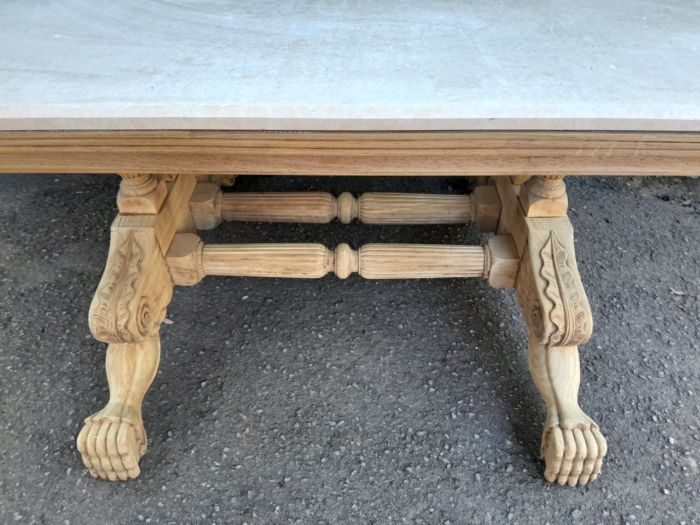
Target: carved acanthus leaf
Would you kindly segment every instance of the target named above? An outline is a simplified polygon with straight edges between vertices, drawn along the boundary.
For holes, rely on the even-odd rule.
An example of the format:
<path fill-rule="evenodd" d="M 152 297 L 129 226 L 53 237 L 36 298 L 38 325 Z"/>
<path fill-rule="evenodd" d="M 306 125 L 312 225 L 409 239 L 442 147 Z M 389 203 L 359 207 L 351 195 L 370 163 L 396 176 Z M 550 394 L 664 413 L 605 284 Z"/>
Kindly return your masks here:
<path fill-rule="evenodd" d="M 544 295 L 550 302 L 547 314 L 553 326 L 547 340 L 548 346 L 564 346 L 580 344 L 586 340 L 590 333 L 590 313 L 580 281 L 569 260 L 569 253 L 565 246 L 560 242 L 552 230 L 547 241 L 540 252 L 541 264 L 540 275 L 544 280 Z"/>
<path fill-rule="evenodd" d="M 116 338 L 128 343 L 132 339 L 127 328 L 130 316 L 129 304 L 135 293 L 135 283 L 141 272 L 144 253 L 142 248 L 135 239 L 133 232 L 129 232 L 113 256 L 108 262 L 106 272 L 108 276 L 97 290 L 95 299 L 96 305 L 91 319 L 95 337 L 101 340 L 111 341 Z"/>
<path fill-rule="evenodd" d="M 134 230 L 120 234 L 119 243 L 110 253 L 104 274 L 93 301 L 90 312 L 90 325 L 93 335 L 99 340 L 110 343 L 135 343 L 156 332 L 165 315 L 165 309 L 172 295 L 172 281 L 165 268 L 163 261 L 149 254 L 143 244 L 137 242 L 138 236 Z"/>
<path fill-rule="evenodd" d="M 530 259 L 526 256 L 521 262 L 521 267 L 518 276 L 518 280 L 516 286 L 516 296 L 522 309 L 525 321 L 533 336 L 540 340 L 544 337 L 545 325 L 540 302 L 537 291 L 537 286 Z"/>

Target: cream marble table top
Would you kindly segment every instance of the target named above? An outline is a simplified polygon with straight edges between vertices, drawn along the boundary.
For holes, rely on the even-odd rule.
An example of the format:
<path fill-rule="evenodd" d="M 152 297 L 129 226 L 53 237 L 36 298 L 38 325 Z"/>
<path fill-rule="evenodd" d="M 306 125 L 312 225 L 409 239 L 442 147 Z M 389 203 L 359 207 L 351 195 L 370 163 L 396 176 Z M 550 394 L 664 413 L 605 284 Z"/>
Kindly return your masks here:
<path fill-rule="evenodd" d="M 231 2 L 227 0 L 161 2 L 142 0 L 67 0 L 46 2 L 9 0 L 0 4 L 0 130 L 166 129 L 387 130 L 543 130 L 700 131 L 700 1 L 584 0 L 489 1 L 413 0 L 326 2 L 308 0 Z"/>

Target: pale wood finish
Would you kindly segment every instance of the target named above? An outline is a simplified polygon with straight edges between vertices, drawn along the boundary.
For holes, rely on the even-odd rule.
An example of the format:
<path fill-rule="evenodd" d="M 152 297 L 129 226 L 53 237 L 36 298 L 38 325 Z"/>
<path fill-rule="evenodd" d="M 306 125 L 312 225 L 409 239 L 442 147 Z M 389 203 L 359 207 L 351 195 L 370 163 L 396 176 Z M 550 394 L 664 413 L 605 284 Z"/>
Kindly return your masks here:
<path fill-rule="evenodd" d="M 169 190 L 168 196 L 159 213 L 155 215 L 124 215 L 120 213 L 115 220 L 112 229 L 127 228 L 139 228 L 152 231 L 163 255 L 167 252 L 174 236 L 177 231 L 195 231 L 195 225 L 188 204 L 196 186 L 196 177 L 189 175 L 180 175 L 175 178 Z"/>
<path fill-rule="evenodd" d="M 198 176 L 198 181 L 203 182 L 207 182 L 215 184 L 221 187 L 230 187 L 234 185 L 236 180 L 237 175 L 218 175 L 202 176 Z"/>
<path fill-rule="evenodd" d="M 490 285 L 495 288 L 514 288 L 517 275 L 519 270 L 520 260 L 514 241 L 510 235 L 496 235 L 489 238 L 486 244 L 486 252 L 487 260 L 485 266 L 485 274 Z"/>
<path fill-rule="evenodd" d="M 366 244 L 355 253 L 344 246 L 340 251 L 342 256 L 320 244 L 250 244 L 246 245 L 204 245 L 201 258 L 202 270 L 205 275 L 299 278 L 320 278 L 339 267 L 338 276 L 345 277 L 351 273 L 358 273 L 367 279 L 384 279 L 478 277 L 483 275 L 485 258 L 483 248 L 478 246 L 459 246 L 395 244 Z"/>
<path fill-rule="evenodd" d="M 204 275 L 228 275 L 249 277 L 321 278 L 333 269 L 333 252 L 320 244 L 251 244 L 229 245 L 204 245 L 202 253 L 201 262 Z"/>
<path fill-rule="evenodd" d="M 496 232 L 501 213 L 501 204 L 498 192 L 494 186 L 483 185 L 475 187 L 471 195 L 473 204 L 472 209 L 471 224 L 478 230 L 484 232 Z"/>
<path fill-rule="evenodd" d="M 235 185 L 236 175 L 197 175 L 196 178 L 199 183 L 210 183 L 220 187 L 224 186 L 229 187 Z M 172 173 L 160 173 L 156 175 L 166 182 L 172 182 L 179 176 Z"/>
<path fill-rule="evenodd" d="M 138 343 L 115 343 L 109 345 L 106 358 L 106 369 L 110 393 L 107 405 L 101 410 L 85 419 L 85 423 L 77 438 L 77 446 L 85 466 L 93 477 L 109 480 L 125 480 L 138 477 L 140 473 L 139 460 L 145 454 L 147 447 L 147 437 L 141 414 L 141 408 L 144 397 L 157 371 L 160 357 L 160 344 L 159 335 L 155 334 Z"/>
<path fill-rule="evenodd" d="M 308 278 L 320 278 L 332 272 L 342 279 L 354 273 L 369 279 L 481 277 L 495 287 L 514 287 L 529 331 L 529 362 L 532 375 L 548 409 L 541 450 L 546 463 L 545 478 L 562 484 L 584 485 L 598 476 L 608 447 L 597 424 L 582 411 L 577 401 L 581 373 L 577 348 L 591 337 L 592 317 L 576 264 L 572 227 L 566 216 L 567 197 L 561 173 L 494 178 L 494 185 L 478 187 L 471 196 L 447 196 L 392 194 L 365 194 L 357 198 L 345 192 L 336 198 L 326 193 L 221 195 L 221 181 L 208 174 L 205 182 L 198 182 L 199 173 L 159 176 L 144 170 L 124 172 L 119 198 L 120 213 L 114 221 L 106 267 L 90 309 L 89 325 L 96 338 L 109 343 L 106 368 L 111 397 L 105 408 L 87 418 L 76 444 L 91 475 L 110 480 L 134 478 L 139 474 L 139 461 L 148 444 L 141 416 L 141 403 L 157 369 L 160 351 L 159 330 L 176 285 L 194 285 L 207 275 Z M 331 250 L 320 244 L 285 244 L 205 245 L 195 233 L 195 227 L 214 227 L 224 219 L 240 219 L 327 222 L 335 218 L 347 223 L 356 218 L 376 224 L 458 222 L 475 224 L 481 229 L 499 231 L 482 246 L 461 246 L 394 244 L 367 244 L 356 250 L 344 243 Z M 228 148 L 229 134 L 223 134 L 223 149 Z M 352 141 L 339 144 L 351 149 Z"/>
<path fill-rule="evenodd" d="M 96 339 L 109 343 L 106 366 L 110 397 L 105 407 L 85 420 L 76 443 L 85 464 L 92 476 L 112 480 L 134 478 L 140 473 L 138 462 L 147 449 L 146 433 L 141 416 L 141 404 L 157 370 L 160 352 L 159 329 L 166 315 L 166 309 L 172 297 L 174 283 L 164 257 L 177 231 L 189 231 L 194 227 L 187 203 L 196 184 L 196 178 L 190 174 L 175 177 L 157 214 L 125 215 L 120 213 L 112 227 L 110 248 L 104 273 L 90 307 L 89 326 Z M 136 179 L 142 184 L 150 184 L 152 194 L 160 192 L 164 182 L 147 176 Z M 151 205 L 160 198 L 142 191 L 142 214 L 153 210 Z M 139 201 L 130 202 L 129 211 L 135 211 Z"/>
<path fill-rule="evenodd" d="M 404 244 L 366 244 L 359 249 L 359 272 L 361 276 L 370 279 L 433 278 L 482 277 L 487 270 L 485 251 L 483 247 L 476 246 L 418 245 Z"/>
<path fill-rule="evenodd" d="M 510 177 L 512 184 L 517 185 L 521 185 L 528 181 L 532 176 L 530 175 L 514 175 Z"/>
<path fill-rule="evenodd" d="M 334 251 L 320 244 L 256 244 L 206 245 L 194 234 L 177 234 L 167 255 L 167 262 L 176 285 L 194 285 L 207 275 L 250 277 L 303 278 L 320 278 L 331 272 L 344 279 L 354 272 L 367 279 L 465 278 L 472 277 L 486 277 L 494 287 L 513 287 L 518 269 L 519 259 L 512 240 L 507 236 L 494 236 L 483 246 L 465 246 L 398 244 L 366 244 L 356 251 L 342 243 Z"/>
<path fill-rule="evenodd" d="M 294 222 L 301 223 L 328 223 L 337 217 L 338 202 L 336 198 L 329 193 L 315 192 L 264 193 L 226 193 L 222 195 L 220 215 L 224 221 Z"/>
<path fill-rule="evenodd" d="M 120 225 L 116 220 L 112 230 L 110 249 L 105 270 L 90 307 L 89 318 L 90 329 L 96 339 L 109 343 L 137 343 L 148 337 L 156 334 L 165 315 L 165 309 L 171 298 L 173 284 L 153 228 Z"/>
<path fill-rule="evenodd" d="M 272 222 L 327 223 L 335 219 L 347 224 L 356 219 L 367 224 L 474 224 L 482 231 L 495 231 L 500 213 L 500 203 L 496 189 L 489 186 L 476 188 L 472 195 L 409 194 L 405 193 L 364 193 L 358 199 L 349 193 L 343 193 L 337 198 L 328 193 L 316 192 L 276 193 L 222 193 L 215 185 L 199 183 L 192 197 L 190 208 L 198 229 L 211 229 L 223 221 L 255 221 Z"/>
<path fill-rule="evenodd" d="M 189 203 L 190 211 L 197 229 L 206 230 L 213 229 L 222 222 L 222 192 L 219 185 L 211 183 L 203 183 L 199 182 L 193 192 Z"/>
<path fill-rule="evenodd" d="M 365 193 L 358 198 L 358 218 L 360 222 L 367 224 L 469 224 L 472 220 L 472 197 L 468 195 L 439 195 L 417 194 L 387 193 Z"/>
<path fill-rule="evenodd" d="M 519 199 L 526 217 L 560 217 L 566 215 L 568 207 L 568 199 L 565 184 L 562 176 L 536 176 L 530 178 L 520 186 Z"/>
<path fill-rule="evenodd" d="M 494 178 L 493 180 L 497 189 L 501 205 L 501 214 L 498 225 L 498 234 L 506 234 L 511 235 L 519 255 L 522 257 L 527 241 L 527 228 L 526 218 L 519 201 L 518 195 L 520 186 L 511 184 L 507 179 L 501 178 Z"/>
<path fill-rule="evenodd" d="M 173 131 L 122 131 L 0 132 L 0 173 L 190 173 L 200 175 L 260 174 L 301 175 L 478 176 L 647 175 L 696 176 L 700 171 L 700 133 L 488 131 L 440 132 L 307 132 Z"/>
<path fill-rule="evenodd" d="M 573 238 L 573 229 L 567 217 L 528 217 L 520 203 L 518 187 L 504 179 L 495 181 L 504 208 L 498 228 L 501 234 L 511 234 L 521 259 L 516 284 L 517 295 L 529 333 L 528 351 L 530 368 L 534 380 L 547 405 L 547 419 L 542 438 L 541 452 L 546 462 L 545 476 L 547 480 L 570 485 L 584 485 L 598 477 L 608 448 L 597 424 L 583 412 L 578 403 L 578 392 L 580 381 L 578 346 L 589 340 L 592 330 L 592 316 L 576 263 Z"/>
<path fill-rule="evenodd" d="M 165 181 L 158 177 L 148 174 L 122 174 L 122 180 L 117 197 L 117 203 L 120 213 L 124 215 L 133 214 L 158 214 L 167 194 L 167 190 Z"/>
<path fill-rule="evenodd" d="M 357 198 L 349 193 L 343 193 L 336 198 L 328 193 L 314 192 L 296 193 L 224 193 L 221 198 L 221 218 L 226 221 L 248 221 L 314 223 L 327 223 L 337 219 L 346 225 L 356 219 L 364 224 L 468 224 L 472 217 L 472 198 L 467 195 L 441 195 L 390 193 L 366 193 Z"/>
<path fill-rule="evenodd" d="M 189 233 L 180 233 L 175 235 L 174 239 L 166 256 L 166 260 L 175 284 L 181 286 L 190 286 L 199 283 L 205 275 L 202 263 L 202 255 L 204 244 L 202 240 L 195 234 Z"/>

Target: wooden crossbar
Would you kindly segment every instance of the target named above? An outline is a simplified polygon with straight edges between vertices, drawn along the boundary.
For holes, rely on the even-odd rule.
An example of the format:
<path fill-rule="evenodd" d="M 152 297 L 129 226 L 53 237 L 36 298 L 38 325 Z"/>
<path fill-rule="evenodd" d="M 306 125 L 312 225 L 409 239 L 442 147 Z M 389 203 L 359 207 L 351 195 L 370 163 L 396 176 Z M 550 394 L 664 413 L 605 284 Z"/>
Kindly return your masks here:
<path fill-rule="evenodd" d="M 494 287 L 512 287 L 520 261 L 511 236 L 494 236 L 483 246 L 407 244 L 367 244 L 356 250 L 344 243 L 332 250 L 321 244 L 230 244 L 206 245 L 195 234 L 177 234 L 167 255 L 167 262 L 175 283 L 181 285 L 194 285 L 207 275 L 251 277 L 306 278 L 320 278 L 331 272 L 344 279 L 354 272 L 367 279 L 400 279 L 485 277 Z"/>
<path fill-rule="evenodd" d="M 193 216 L 198 229 L 210 229 L 224 221 L 288 222 L 292 223 L 327 223 L 337 219 L 346 225 L 356 219 L 365 224 L 473 224 L 481 231 L 495 231 L 500 213 L 500 202 L 495 186 L 477 187 L 471 195 L 392 193 L 365 193 L 356 198 L 352 194 L 345 192 L 336 197 L 329 193 L 320 192 L 260 193 L 239 192 L 223 193 L 218 186 L 211 184 L 199 184 L 190 204 Z"/>

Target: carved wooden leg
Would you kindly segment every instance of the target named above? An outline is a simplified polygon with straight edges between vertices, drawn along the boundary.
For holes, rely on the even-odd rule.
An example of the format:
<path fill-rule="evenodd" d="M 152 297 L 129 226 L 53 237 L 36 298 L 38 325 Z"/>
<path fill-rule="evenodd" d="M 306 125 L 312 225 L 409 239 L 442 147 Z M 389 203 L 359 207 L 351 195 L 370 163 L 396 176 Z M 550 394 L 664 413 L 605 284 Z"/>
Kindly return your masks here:
<path fill-rule="evenodd" d="M 90 308 L 89 323 L 91 331 L 98 340 L 108 343 L 106 367 L 110 393 L 109 400 L 104 408 L 87 418 L 77 440 L 77 445 L 85 465 L 94 477 L 112 480 L 124 480 L 137 477 L 140 472 L 138 463 L 147 448 L 146 434 L 141 415 L 141 404 L 158 368 L 160 352 L 159 328 L 166 315 L 166 308 L 171 299 L 174 285 L 164 257 L 176 232 L 188 229 L 191 221 L 187 204 L 196 183 L 193 176 L 175 176 L 170 190 L 164 189 L 164 182 L 148 175 L 124 176 L 118 199 L 120 211 L 112 227 L 110 249 L 105 269 Z"/>
<path fill-rule="evenodd" d="M 77 446 L 85 465 L 93 477 L 112 480 L 124 480 L 137 477 L 140 473 L 138 462 L 147 450 L 147 439 L 141 413 L 141 406 L 145 395 L 157 371 L 160 355 L 160 343 L 158 335 L 148 337 L 139 343 L 114 343 L 109 345 L 106 360 L 106 368 L 110 394 L 109 401 L 105 407 L 85 420 L 85 424 L 77 439 Z"/>
<path fill-rule="evenodd" d="M 583 412 L 578 403 L 580 376 L 578 346 L 589 340 L 592 330 L 592 316 L 576 263 L 573 239 L 573 228 L 566 216 L 555 216 L 561 206 L 563 186 L 553 193 L 558 202 L 553 203 L 532 199 L 532 192 L 524 204 L 518 197 L 528 193 L 506 181 L 498 181 L 497 185 L 503 202 L 504 210 L 499 231 L 512 233 L 521 261 L 516 287 L 517 295 L 530 334 L 528 343 L 529 365 L 534 380 L 546 403 L 547 419 L 542 438 L 541 453 L 546 463 L 545 478 L 549 481 L 572 485 L 583 485 L 598 477 L 608 447 L 597 424 Z M 525 184 L 544 184 L 532 179 Z"/>
<path fill-rule="evenodd" d="M 578 399 L 580 369 L 577 345 L 586 342 L 591 335 L 592 321 L 589 306 L 578 274 L 573 247 L 573 231 L 566 217 L 549 219 L 529 219 L 528 244 L 516 284 L 517 293 L 530 333 L 528 348 L 530 370 L 547 407 L 547 419 L 542 439 L 541 452 L 546 464 L 545 476 L 547 480 L 570 485 L 584 485 L 590 480 L 598 477 L 607 446 L 598 426 L 579 408 Z"/>
<path fill-rule="evenodd" d="M 584 485 L 597 478 L 600 473 L 603 459 L 607 452 L 607 444 L 597 424 L 583 412 L 578 403 L 578 394 L 580 379 L 580 370 L 578 350 L 577 346 L 547 347 L 531 337 L 528 344 L 529 365 L 534 380 L 547 405 L 547 418 L 541 442 L 541 454 L 546 464 L 545 477 L 548 481 L 571 485 Z"/>
<path fill-rule="evenodd" d="M 158 246 L 153 228 L 120 227 L 118 218 L 113 228 L 111 246 L 105 271 L 90 309 L 90 328 L 97 339 L 110 343 L 107 351 L 106 368 L 111 397 L 105 407 L 85 420 L 85 424 L 78 437 L 77 444 L 85 465 L 94 477 L 112 480 L 134 478 L 139 475 L 138 461 L 146 450 L 146 435 L 141 416 L 141 404 L 157 370 L 160 355 L 159 326 L 165 316 L 165 309 L 171 298 L 173 283 Z"/>

